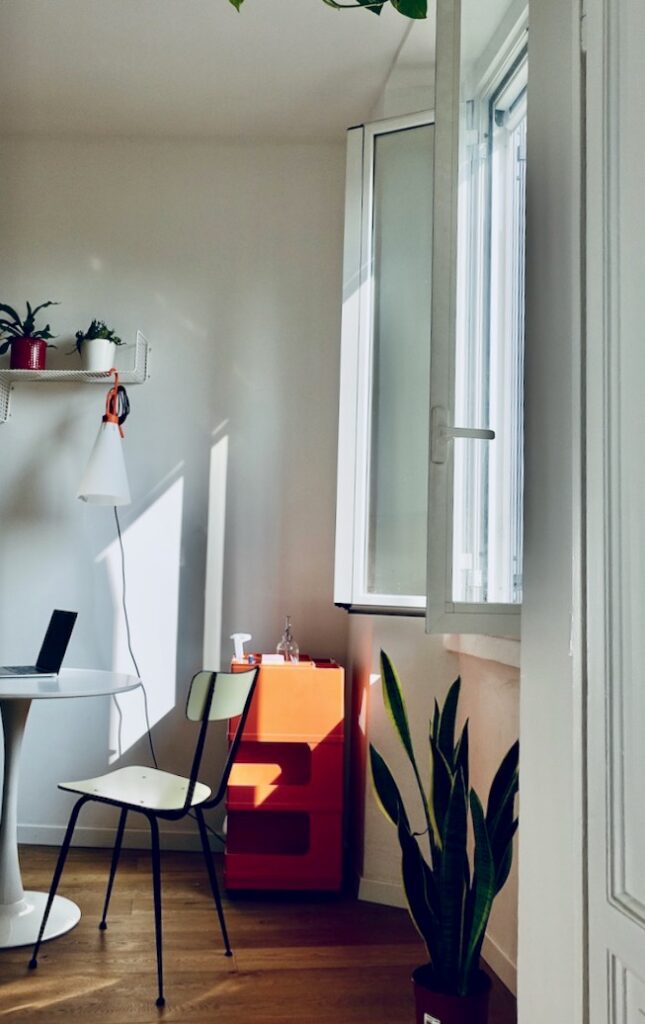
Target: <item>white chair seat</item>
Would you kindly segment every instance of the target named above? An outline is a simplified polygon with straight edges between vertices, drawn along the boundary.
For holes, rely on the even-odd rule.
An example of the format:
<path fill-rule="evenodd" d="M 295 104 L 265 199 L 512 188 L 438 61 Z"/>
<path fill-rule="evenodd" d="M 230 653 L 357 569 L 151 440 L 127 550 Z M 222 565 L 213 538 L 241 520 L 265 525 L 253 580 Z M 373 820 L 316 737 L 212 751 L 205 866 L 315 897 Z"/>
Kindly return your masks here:
<path fill-rule="evenodd" d="M 95 778 L 58 784 L 60 789 L 129 806 L 158 811 L 178 811 L 184 806 L 189 782 L 187 778 L 152 768 L 137 766 L 127 766 Z M 211 789 L 204 784 L 196 782 L 190 806 L 201 804 L 211 796 Z"/>

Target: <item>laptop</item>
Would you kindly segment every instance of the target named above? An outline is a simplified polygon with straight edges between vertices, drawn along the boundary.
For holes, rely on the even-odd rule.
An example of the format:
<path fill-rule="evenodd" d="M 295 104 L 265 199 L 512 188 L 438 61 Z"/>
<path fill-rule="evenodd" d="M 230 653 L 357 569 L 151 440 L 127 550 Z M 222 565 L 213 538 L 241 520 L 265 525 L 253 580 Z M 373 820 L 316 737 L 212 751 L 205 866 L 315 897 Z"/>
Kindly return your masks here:
<path fill-rule="evenodd" d="M 59 672 L 77 617 L 77 612 L 55 610 L 52 615 L 35 665 L 27 666 L 0 666 L 0 678 L 17 677 L 57 676 Z"/>

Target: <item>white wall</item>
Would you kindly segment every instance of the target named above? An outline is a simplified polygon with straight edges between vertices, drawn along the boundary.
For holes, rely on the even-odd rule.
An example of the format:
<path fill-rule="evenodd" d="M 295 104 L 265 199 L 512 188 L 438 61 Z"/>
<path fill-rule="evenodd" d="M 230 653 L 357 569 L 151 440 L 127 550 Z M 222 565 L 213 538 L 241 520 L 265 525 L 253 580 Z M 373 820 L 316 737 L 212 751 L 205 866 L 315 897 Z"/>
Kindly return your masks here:
<path fill-rule="evenodd" d="M 576 0 L 539 0 L 530 10 L 530 80 L 528 98 L 526 414 L 524 597 L 522 621 L 521 772 L 519 1014 L 520 1024 L 538 1024 L 549 1019 L 578 1024 L 585 1018 L 583 991 L 583 886 L 583 700 L 581 658 L 581 486 L 580 446 L 581 420 L 580 287 L 583 262 L 580 249 L 582 202 L 580 183 L 580 9 Z"/>
<path fill-rule="evenodd" d="M 67 337 L 95 316 L 108 320 L 126 340 L 140 328 L 152 342 L 151 380 L 130 390 L 132 409 L 124 440 L 134 504 L 123 510 L 134 642 L 150 695 L 157 752 L 164 767 L 186 770 L 195 734 L 182 720 L 186 685 L 203 658 L 205 568 L 211 451 L 217 480 L 212 489 L 211 523 L 216 526 L 225 502 L 223 588 L 214 565 L 208 615 L 221 616 L 223 636 L 242 627 L 253 634 L 253 648 L 273 649 L 286 611 L 292 614 L 300 649 L 344 659 L 347 626 L 345 614 L 332 608 L 332 591 L 344 158 L 341 146 L 58 140 L 5 138 L 0 145 L 0 300 L 15 304 L 52 297 L 62 304 L 50 311 L 53 327 Z M 102 413 L 103 387 L 20 384 L 12 396 L 12 418 L 0 427 L 0 577 L 0 647 L 3 661 L 32 661 L 52 606 L 79 608 L 80 615 L 67 664 L 129 669 L 118 603 L 120 597 L 112 511 L 84 506 L 73 497 Z M 126 712 L 122 740 L 138 740 L 119 760 L 116 716 L 106 700 L 46 703 L 32 708 L 22 755 L 21 838 L 58 842 L 70 800 L 55 790 L 56 780 L 88 776 L 116 764 L 147 757 L 139 696 L 122 701 Z M 110 817 L 97 807 L 84 812 L 82 842 L 108 842 L 111 834 L 100 830 Z M 206 775 L 213 777 L 224 748 L 221 735 L 208 749 Z M 216 658 L 219 638 L 210 636 L 208 655 Z M 231 654 L 228 640 L 222 648 L 222 665 Z M 53 354 L 68 368 L 76 359 Z M 222 539 L 211 537 L 211 555 Z"/>

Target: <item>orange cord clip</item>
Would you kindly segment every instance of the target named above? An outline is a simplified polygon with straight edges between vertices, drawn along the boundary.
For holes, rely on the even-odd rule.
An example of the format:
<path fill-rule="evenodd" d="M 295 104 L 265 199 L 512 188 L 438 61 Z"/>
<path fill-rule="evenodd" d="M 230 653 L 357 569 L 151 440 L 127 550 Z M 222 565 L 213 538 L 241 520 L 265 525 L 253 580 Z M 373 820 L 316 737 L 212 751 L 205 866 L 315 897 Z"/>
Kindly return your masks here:
<path fill-rule="evenodd" d="M 118 372 L 115 368 L 111 368 L 110 373 L 114 375 L 115 379 L 114 384 L 107 393 L 106 400 L 106 407 L 105 414 L 103 418 L 104 421 L 118 424 L 120 436 L 124 438 L 124 433 L 119 423 L 118 406 L 118 399 L 119 377 Z"/>

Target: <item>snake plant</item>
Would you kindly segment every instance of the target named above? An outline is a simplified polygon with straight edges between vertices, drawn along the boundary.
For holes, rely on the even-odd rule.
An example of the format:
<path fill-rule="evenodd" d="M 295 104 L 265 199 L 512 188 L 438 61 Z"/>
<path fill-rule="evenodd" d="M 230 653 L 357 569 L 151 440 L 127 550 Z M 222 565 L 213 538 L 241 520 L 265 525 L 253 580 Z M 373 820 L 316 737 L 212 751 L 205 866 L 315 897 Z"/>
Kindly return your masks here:
<path fill-rule="evenodd" d="M 429 729 L 430 784 L 424 785 L 414 752 L 402 687 L 395 668 L 387 655 L 381 651 L 382 680 L 384 704 L 407 757 L 420 794 L 425 823 L 423 831 L 414 832 L 392 772 L 375 747 L 370 744 L 370 764 L 375 793 L 385 815 L 396 828 L 401 849 L 403 883 L 410 914 L 427 947 L 430 963 L 428 969 L 429 987 L 451 995 L 464 996 L 473 993 L 478 979 L 481 950 L 494 899 L 508 878 L 512 862 L 513 838 L 519 824 L 513 808 L 519 783 L 519 742 L 514 744 L 503 759 L 491 785 L 486 811 L 469 780 L 469 727 L 467 721 L 457 739 L 455 731 L 461 681 L 455 680 L 441 709 L 436 701 Z M 469 857 L 469 818 L 472 825 L 473 851 Z"/>
<path fill-rule="evenodd" d="M 0 303 L 0 355 L 5 354 L 13 341 L 23 338 L 48 341 L 54 337 L 51 332 L 50 325 L 46 324 L 43 329 L 36 329 L 36 316 L 41 310 L 58 303 L 47 301 L 33 309 L 28 301 L 26 304 L 27 314 L 23 320 L 13 307 Z"/>
<path fill-rule="evenodd" d="M 425 19 L 427 15 L 427 0 L 389 0 L 393 7 L 404 16 L 413 19 Z M 388 0 L 356 0 L 356 2 L 348 2 L 342 3 L 335 0 L 322 0 L 326 5 L 339 10 L 362 7 L 379 15 Z M 231 4 L 239 11 L 244 0 L 230 0 Z"/>

